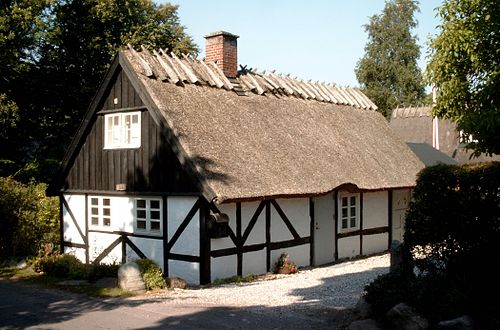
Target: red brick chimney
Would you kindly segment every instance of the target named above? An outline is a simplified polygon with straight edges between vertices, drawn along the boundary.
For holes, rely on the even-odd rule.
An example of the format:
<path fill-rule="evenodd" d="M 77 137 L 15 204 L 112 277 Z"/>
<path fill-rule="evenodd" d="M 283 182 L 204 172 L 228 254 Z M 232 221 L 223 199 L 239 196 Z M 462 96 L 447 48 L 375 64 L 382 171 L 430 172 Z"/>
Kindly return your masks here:
<path fill-rule="evenodd" d="M 212 33 L 205 36 L 206 42 L 206 56 L 205 61 L 206 63 L 215 62 L 222 70 L 227 77 L 231 78 L 235 78 L 237 75 L 237 39 L 239 36 L 223 31 L 220 31 Z"/>

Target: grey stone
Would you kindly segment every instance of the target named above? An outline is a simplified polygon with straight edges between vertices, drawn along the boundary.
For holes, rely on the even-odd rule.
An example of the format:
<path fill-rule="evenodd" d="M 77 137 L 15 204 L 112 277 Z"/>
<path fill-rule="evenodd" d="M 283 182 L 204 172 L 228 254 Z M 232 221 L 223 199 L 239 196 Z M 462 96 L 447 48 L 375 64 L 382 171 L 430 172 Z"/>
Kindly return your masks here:
<path fill-rule="evenodd" d="M 16 265 L 17 268 L 19 269 L 23 269 L 27 267 L 28 266 L 26 261 L 25 259 L 21 259 Z"/>
<path fill-rule="evenodd" d="M 382 328 L 378 323 L 378 322 L 372 319 L 366 319 L 362 320 L 358 320 L 351 323 L 347 328 L 347 330 L 382 330 Z"/>
<path fill-rule="evenodd" d="M 361 295 L 355 307 L 355 311 L 357 316 L 361 319 L 366 319 L 372 316 L 372 307 L 366 300 L 366 299 L 365 295 Z"/>
<path fill-rule="evenodd" d="M 171 289 L 177 288 L 184 289 L 187 287 L 187 283 L 184 279 L 177 277 L 170 277 L 166 279 L 166 281 L 167 287 Z"/>
<path fill-rule="evenodd" d="M 390 271 L 393 272 L 397 271 L 408 274 L 413 271 L 413 258 L 410 252 L 403 242 L 396 240 L 391 241 L 390 254 Z"/>
<path fill-rule="evenodd" d="M 138 266 L 135 262 L 129 262 L 120 266 L 118 273 L 118 286 L 122 289 L 127 291 L 138 292 L 146 292 L 146 287 Z"/>
<path fill-rule="evenodd" d="M 474 328 L 474 322 L 470 316 L 466 315 L 454 319 L 442 321 L 437 324 L 437 329 L 456 330 L 473 330 Z"/>
<path fill-rule="evenodd" d="M 411 307 L 404 303 L 399 303 L 393 307 L 386 313 L 386 319 L 393 329 L 419 330 L 423 329 L 427 329 L 429 326 L 429 322 L 425 318 L 421 316 Z"/>

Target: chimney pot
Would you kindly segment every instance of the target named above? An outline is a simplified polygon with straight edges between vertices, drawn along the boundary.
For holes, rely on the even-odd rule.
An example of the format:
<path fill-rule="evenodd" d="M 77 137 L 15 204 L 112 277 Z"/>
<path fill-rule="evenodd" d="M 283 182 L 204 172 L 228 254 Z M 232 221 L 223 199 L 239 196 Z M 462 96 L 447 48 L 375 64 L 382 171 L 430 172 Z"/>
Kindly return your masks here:
<path fill-rule="evenodd" d="M 237 75 L 237 39 L 239 36 L 223 31 L 219 31 L 208 34 L 205 36 L 206 42 L 206 54 L 205 61 L 206 63 L 215 62 L 221 69 L 226 76 L 230 78 L 235 78 Z"/>

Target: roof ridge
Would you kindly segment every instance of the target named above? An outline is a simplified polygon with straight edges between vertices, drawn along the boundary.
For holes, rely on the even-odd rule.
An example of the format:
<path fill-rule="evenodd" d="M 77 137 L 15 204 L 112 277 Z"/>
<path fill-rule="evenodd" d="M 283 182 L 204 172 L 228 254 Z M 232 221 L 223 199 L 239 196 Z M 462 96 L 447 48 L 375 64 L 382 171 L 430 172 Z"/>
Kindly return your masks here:
<path fill-rule="evenodd" d="M 358 88 L 348 87 L 341 87 L 335 84 L 327 84 L 319 81 L 315 82 L 292 78 L 288 75 L 277 74 L 274 70 L 269 72 L 263 71 L 259 73 L 252 69 L 247 69 L 243 65 L 236 78 L 228 79 L 215 63 L 205 63 L 204 61 L 185 54 L 178 56 L 172 52 L 161 49 L 150 52 L 145 46 L 141 46 L 141 51 L 137 51 L 128 43 L 128 50 L 123 50 L 131 54 L 130 59 L 138 64 L 141 74 L 149 78 L 156 79 L 182 86 L 187 84 L 202 85 L 234 91 L 238 95 L 246 95 L 250 92 L 259 95 L 271 94 L 296 97 L 308 100 L 315 100 L 320 102 L 354 106 L 361 109 L 376 110 L 377 106 Z"/>

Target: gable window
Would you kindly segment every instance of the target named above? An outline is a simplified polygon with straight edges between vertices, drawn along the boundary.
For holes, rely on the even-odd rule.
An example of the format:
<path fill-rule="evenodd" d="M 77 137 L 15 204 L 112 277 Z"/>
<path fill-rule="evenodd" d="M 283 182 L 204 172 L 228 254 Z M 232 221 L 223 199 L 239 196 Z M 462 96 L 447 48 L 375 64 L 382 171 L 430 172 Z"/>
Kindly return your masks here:
<path fill-rule="evenodd" d="M 135 200 L 135 227 L 137 231 L 141 231 L 146 232 L 160 234 L 162 233 L 162 203 L 161 199 L 156 199 L 143 198 Z"/>
<path fill-rule="evenodd" d="M 129 112 L 127 113 L 123 113 L 109 114 L 104 116 L 105 126 L 105 142 L 104 147 L 105 149 L 126 148 L 138 148 L 141 144 L 141 112 Z"/>
<path fill-rule="evenodd" d="M 98 197 L 90 197 L 90 217 L 91 223 L 90 221 L 91 226 L 100 227 L 111 227 L 111 202 L 110 198 Z"/>
<path fill-rule="evenodd" d="M 359 193 L 339 193 L 339 200 L 339 232 L 346 232 L 359 229 Z"/>

